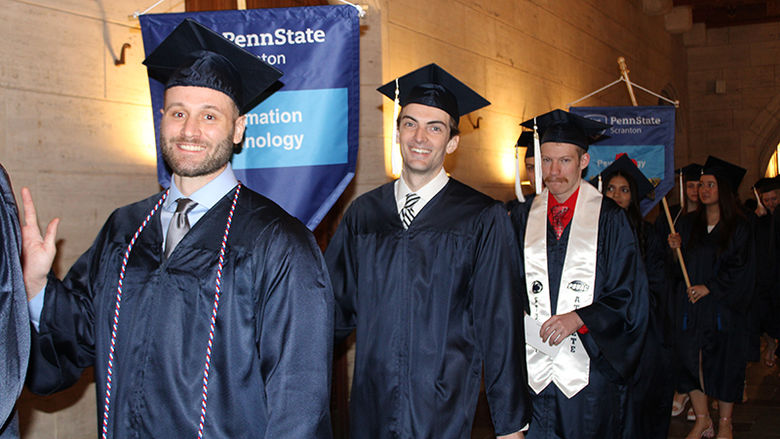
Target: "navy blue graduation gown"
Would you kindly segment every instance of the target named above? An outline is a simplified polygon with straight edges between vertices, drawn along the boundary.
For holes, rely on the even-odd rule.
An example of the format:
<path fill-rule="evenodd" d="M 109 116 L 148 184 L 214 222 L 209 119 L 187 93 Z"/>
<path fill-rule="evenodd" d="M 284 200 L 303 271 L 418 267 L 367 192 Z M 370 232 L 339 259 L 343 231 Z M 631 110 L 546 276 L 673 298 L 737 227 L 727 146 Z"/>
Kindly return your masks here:
<path fill-rule="evenodd" d="M 721 222 L 709 233 L 703 230 L 703 239 L 696 245 L 691 244 L 691 236 L 697 214 L 683 216 L 678 223 L 678 230 L 682 239 L 682 251 L 692 285 L 705 284 L 711 292 L 693 305 L 688 299 L 684 282 L 679 274 L 676 289 L 672 292 L 675 305 L 676 349 L 680 391 L 702 390 L 699 381 L 699 351 L 702 358 L 702 377 L 706 394 L 719 400 L 730 402 L 740 401 L 742 397 L 749 335 L 749 313 L 754 286 L 755 274 L 754 243 L 750 223 L 738 216 L 726 250 L 720 251 L 717 245 L 724 227 Z"/>
<path fill-rule="evenodd" d="M 336 335 L 341 339 L 356 329 L 356 356 L 350 408 L 351 438 L 469 438 L 478 397 L 483 367 L 486 393 L 496 434 L 518 432 L 530 419 L 527 393 L 517 255 L 512 246 L 513 236 L 506 211 L 503 205 L 451 178 L 446 186 L 418 213 L 408 230 L 404 230 L 397 211 L 393 183 L 386 184 L 356 199 L 348 209 L 325 253 L 337 302 Z"/>
<path fill-rule="evenodd" d="M 20 253 L 21 249 L 21 238 L 18 213 L 10 181 L 4 168 L 0 164 L 0 247 L 0 311 L 0 438 L 18 437 L 18 424 L 13 415 L 15 404 L 24 384 L 30 347 L 29 322 L 26 292 L 22 276 Z"/>
<path fill-rule="evenodd" d="M 755 293 L 753 298 L 750 321 L 751 337 L 750 351 L 748 356 L 750 361 L 758 361 L 760 354 L 760 335 L 765 332 L 769 334 L 778 334 L 780 330 L 776 312 L 779 306 L 778 299 L 777 268 L 777 258 L 775 221 L 771 213 L 760 217 L 751 212 L 750 218 L 753 228 L 755 241 L 756 263 L 755 272 L 756 276 Z"/>
<path fill-rule="evenodd" d="M 604 197 L 599 220 L 597 262 L 593 303 L 576 311 L 589 331 L 580 338 L 591 360 L 588 386 L 569 399 L 552 383 L 537 396 L 532 391 L 533 419 L 526 438 L 564 439 L 621 437 L 625 433 L 628 385 L 635 376 L 645 340 L 648 322 L 648 285 L 635 236 L 624 212 L 612 200 Z M 561 278 L 571 224 L 567 225 L 560 239 L 556 239 L 553 228 L 547 221 L 547 241 L 549 288 L 553 315 L 555 314 Z M 519 252 L 523 261 L 525 229 L 530 206 L 519 205 L 510 215 L 517 233 Z"/>
<path fill-rule="evenodd" d="M 648 222 L 643 222 L 640 232 L 644 237 L 643 262 L 649 285 L 649 315 L 647 337 L 640 357 L 638 371 L 629 387 L 629 399 L 628 424 L 626 438 L 666 439 L 668 435 L 675 381 L 672 377 L 674 373 L 672 357 L 673 319 L 670 313 L 669 292 L 665 279 L 665 251 L 666 239 L 661 239 L 654 225 Z"/>
<path fill-rule="evenodd" d="M 211 363 L 205 438 L 330 438 L 331 432 L 329 413 L 329 386 L 332 349 L 333 300 L 324 260 L 309 231 L 275 204 L 245 187 L 241 191 L 229 235 Z M 232 190 L 197 222 L 164 262 L 162 252 L 162 232 L 158 212 L 135 243 L 126 271 L 115 359 L 109 438 L 195 437 L 200 413 L 202 379 L 220 246 L 233 194 Z M 48 394 L 70 386 L 87 366 L 94 366 L 99 417 L 102 411 L 111 323 L 122 255 L 132 235 L 158 200 L 160 194 L 114 211 L 88 251 L 80 257 L 63 281 L 49 277 L 39 333 L 34 333 L 34 349 L 28 385 L 34 392 Z"/>

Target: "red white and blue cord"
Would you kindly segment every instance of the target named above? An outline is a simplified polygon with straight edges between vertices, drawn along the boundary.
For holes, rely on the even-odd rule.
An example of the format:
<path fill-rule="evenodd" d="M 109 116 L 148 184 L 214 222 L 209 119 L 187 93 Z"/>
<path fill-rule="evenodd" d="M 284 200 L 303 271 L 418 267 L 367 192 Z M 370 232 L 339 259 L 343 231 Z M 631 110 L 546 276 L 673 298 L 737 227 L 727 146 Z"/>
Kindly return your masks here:
<path fill-rule="evenodd" d="M 106 386 L 102 424 L 102 438 L 107 439 L 108 423 L 110 409 L 113 374 L 114 358 L 118 329 L 119 318 L 122 296 L 122 290 L 126 267 L 128 262 L 131 251 L 137 239 L 169 194 L 168 189 L 148 214 L 136 231 L 126 249 L 122 261 L 116 295 L 108 358 L 107 367 Z"/>
<path fill-rule="evenodd" d="M 122 260 L 116 296 L 110 343 L 107 369 L 106 386 L 101 435 L 102 439 L 108 439 L 108 422 L 110 410 L 115 347 L 116 347 L 120 309 L 121 307 L 123 281 L 130 253 L 138 237 L 167 197 L 170 191 L 166 191 L 150 212 L 136 231 L 127 247 Z M 198 438 L 202 438 L 205 419 L 208 390 L 208 380 L 217 313 L 221 289 L 221 281 L 227 242 L 231 224 L 241 187 L 240 182 L 236 189 L 231 207 L 228 216 L 222 240 L 220 253 L 218 262 L 214 302 L 212 310 L 210 326 L 203 377 L 201 405 L 201 411 L 198 429 Z"/>
<path fill-rule="evenodd" d="M 211 317 L 209 333 L 203 375 L 203 380 L 200 417 L 198 427 L 198 431 L 197 438 L 202 439 L 206 413 L 208 394 L 208 385 L 211 357 L 215 328 L 217 314 L 221 290 L 221 283 L 224 261 L 224 257 L 233 216 L 241 188 L 240 182 L 236 189 L 232 204 L 229 212 L 222 240 L 220 252 L 217 267 L 214 299 Z"/>

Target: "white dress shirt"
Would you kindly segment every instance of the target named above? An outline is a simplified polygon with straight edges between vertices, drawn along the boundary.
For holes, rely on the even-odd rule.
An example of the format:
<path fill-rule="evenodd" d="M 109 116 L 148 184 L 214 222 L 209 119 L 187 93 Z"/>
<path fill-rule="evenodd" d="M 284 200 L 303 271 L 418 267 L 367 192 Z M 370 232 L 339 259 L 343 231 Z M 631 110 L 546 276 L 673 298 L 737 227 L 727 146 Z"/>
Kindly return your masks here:
<path fill-rule="evenodd" d="M 418 215 L 425 205 L 445 187 L 449 180 L 449 178 L 442 167 L 439 173 L 432 180 L 416 191 L 412 191 L 406 183 L 404 179 L 403 172 L 400 178 L 396 180 L 394 188 L 397 208 L 399 215 L 406 202 L 406 195 L 413 192 L 421 198 L 414 206 L 414 213 Z"/>

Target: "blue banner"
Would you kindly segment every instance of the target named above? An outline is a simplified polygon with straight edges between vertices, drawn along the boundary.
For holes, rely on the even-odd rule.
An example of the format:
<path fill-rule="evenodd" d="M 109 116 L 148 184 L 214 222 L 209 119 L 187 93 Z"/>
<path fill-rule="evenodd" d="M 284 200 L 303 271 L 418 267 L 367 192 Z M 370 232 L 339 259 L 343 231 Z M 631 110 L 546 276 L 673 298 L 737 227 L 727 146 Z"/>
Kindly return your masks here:
<path fill-rule="evenodd" d="M 183 19 L 191 18 L 208 27 L 282 71 L 282 88 L 247 114 L 247 127 L 242 152 L 234 155 L 232 164 L 237 177 L 250 188 L 270 198 L 313 230 L 338 198 L 354 175 L 358 148 L 359 90 L 359 26 L 357 10 L 349 5 L 309 7 L 142 15 L 140 19 L 146 56 L 164 40 Z M 164 85 L 150 78 L 150 86 L 157 144 L 158 179 L 163 188 L 170 185 L 170 173 L 162 159 L 159 147 L 159 131 Z"/>
<path fill-rule="evenodd" d="M 590 164 L 587 169 L 586 179 L 590 179 L 600 173 L 621 154 L 627 154 L 648 179 L 655 185 L 654 197 L 641 200 L 640 205 L 642 215 L 646 215 L 674 186 L 674 156 L 675 108 L 670 106 L 645 106 L 639 107 L 628 106 L 624 107 L 571 107 L 570 112 L 611 125 L 605 132 L 605 137 L 590 146 L 589 151 L 591 157 Z"/>

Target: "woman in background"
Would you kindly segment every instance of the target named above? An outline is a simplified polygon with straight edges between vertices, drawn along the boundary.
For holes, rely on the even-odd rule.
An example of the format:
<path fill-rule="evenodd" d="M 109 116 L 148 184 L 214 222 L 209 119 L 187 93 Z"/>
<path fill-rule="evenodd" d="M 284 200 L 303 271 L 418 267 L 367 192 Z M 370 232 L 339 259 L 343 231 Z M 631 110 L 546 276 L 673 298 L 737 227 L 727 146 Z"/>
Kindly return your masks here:
<path fill-rule="evenodd" d="M 732 416 L 734 402 L 742 399 L 745 373 L 748 337 L 748 314 L 754 283 L 754 264 L 753 241 L 749 224 L 737 204 L 736 190 L 745 173 L 744 169 L 714 157 L 709 157 L 702 173 L 699 192 L 700 205 L 695 213 L 682 217 L 678 222 L 678 234 L 670 234 L 668 240 L 671 248 L 681 248 L 692 286 L 687 288 L 679 279 L 673 295 L 675 302 L 675 344 L 678 363 L 679 389 L 688 393 L 696 416 L 695 424 L 688 435 L 687 439 L 709 438 L 714 436 L 714 425 L 708 412 L 707 398 L 711 397 L 719 401 L 718 438 L 732 438 Z"/>
<path fill-rule="evenodd" d="M 628 422 L 626 438 L 666 439 L 668 434 L 674 382 L 670 377 L 673 373 L 671 361 L 671 321 L 668 310 L 668 291 L 664 282 L 664 248 L 663 243 L 652 224 L 643 220 L 640 209 L 640 203 L 654 188 L 652 184 L 642 173 L 627 155 L 622 155 L 601 173 L 603 194 L 617 203 L 626 213 L 636 235 L 649 283 L 650 320 L 647 337 L 636 377 L 630 385 Z"/>

